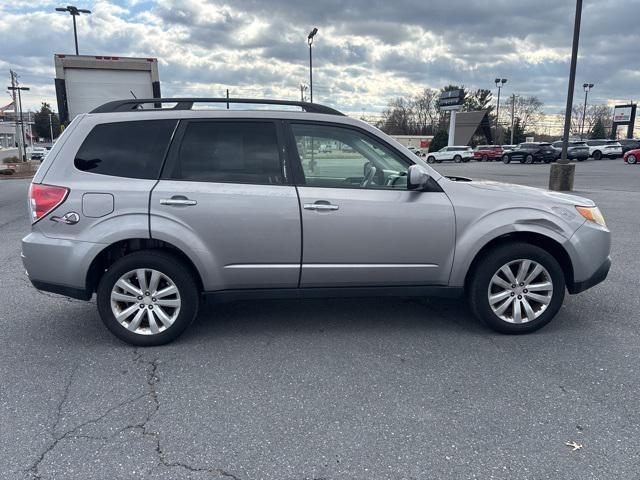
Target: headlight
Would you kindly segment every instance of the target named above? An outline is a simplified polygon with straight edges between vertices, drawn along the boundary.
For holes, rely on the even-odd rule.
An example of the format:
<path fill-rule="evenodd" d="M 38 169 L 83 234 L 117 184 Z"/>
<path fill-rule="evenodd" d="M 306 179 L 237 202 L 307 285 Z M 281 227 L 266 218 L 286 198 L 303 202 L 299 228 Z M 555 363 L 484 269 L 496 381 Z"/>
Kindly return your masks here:
<path fill-rule="evenodd" d="M 603 216 L 601 212 L 598 207 L 592 207 L 576 206 L 576 210 L 585 218 L 589 221 L 593 222 L 601 226 L 606 228 L 606 224 Z"/>

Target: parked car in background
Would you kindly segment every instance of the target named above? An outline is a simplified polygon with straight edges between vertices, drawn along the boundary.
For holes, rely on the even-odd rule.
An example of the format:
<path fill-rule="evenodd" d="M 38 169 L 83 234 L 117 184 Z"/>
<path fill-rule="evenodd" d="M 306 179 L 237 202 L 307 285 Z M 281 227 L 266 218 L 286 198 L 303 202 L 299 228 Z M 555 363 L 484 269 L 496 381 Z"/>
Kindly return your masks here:
<path fill-rule="evenodd" d="M 502 156 L 502 160 L 506 165 L 512 161 L 518 161 L 521 163 L 531 164 L 537 162 L 549 163 L 556 160 L 556 152 L 550 143 L 534 142 L 527 142 L 519 144 L 514 150 L 505 151 Z"/>
<path fill-rule="evenodd" d="M 473 149 L 468 146 L 446 146 L 435 152 L 429 152 L 426 160 L 430 163 L 446 161 L 453 161 L 457 163 L 463 162 L 467 162 L 473 158 Z"/>
<path fill-rule="evenodd" d="M 640 159 L 640 148 L 638 149 L 630 150 L 626 152 L 623 156 L 624 161 L 628 164 L 637 164 Z"/>
<path fill-rule="evenodd" d="M 161 345 L 178 337 L 195 318 L 203 294 L 219 300 L 319 296 L 425 296 L 429 295 L 466 296 L 476 316 L 497 331 L 514 334 L 532 332 L 549 323 L 562 306 L 566 291 L 576 294 L 604 281 L 610 268 L 610 234 L 600 210 L 587 198 L 529 187 L 443 176 L 406 148 L 367 123 L 320 104 L 270 100 L 270 104 L 297 105 L 306 111 L 216 109 L 191 111 L 195 99 L 118 100 L 76 117 L 33 177 L 29 192 L 31 231 L 22 241 L 22 260 L 29 279 L 37 289 L 87 301 L 96 293 L 96 307 L 107 328 L 122 340 L 140 346 Z M 318 161 L 314 151 L 297 146 L 321 143 L 350 146 L 354 153 Z M 178 104 L 176 108 L 137 110 L 138 104 Z M 57 307 L 48 321 L 64 321 L 64 311 Z M 461 147 L 446 154 L 473 156 Z M 265 100 L 243 99 L 233 103 L 254 104 Z M 202 101 L 224 104 L 227 99 L 206 99 Z"/>
<path fill-rule="evenodd" d="M 412 146 L 408 146 L 407 148 L 412 152 L 418 156 L 423 156 L 425 155 L 423 151 L 418 147 Z"/>
<path fill-rule="evenodd" d="M 503 150 L 502 146 L 498 145 L 482 145 L 476 147 L 473 154 L 476 161 L 494 161 L 499 160 L 502 156 Z"/>
<path fill-rule="evenodd" d="M 635 150 L 640 149 L 640 139 L 621 139 L 617 141 L 620 143 L 622 147 L 622 151 L 623 155 L 629 151 L 631 150 Z"/>
<path fill-rule="evenodd" d="M 572 160 L 583 161 L 589 158 L 589 148 L 584 141 L 569 141 L 567 149 L 567 159 Z M 556 160 L 560 158 L 562 153 L 562 147 L 563 141 L 559 140 L 551 144 L 556 152 Z"/>
<path fill-rule="evenodd" d="M 45 147 L 37 146 L 27 146 L 26 151 L 27 157 L 31 159 L 32 160 L 41 160 L 44 158 L 48 151 Z"/>
<path fill-rule="evenodd" d="M 597 139 L 585 141 L 589 148 L 590 156 L 596 160 L 599 160 L 604 157 L 611 158 L 617 158 L 621 157 L 623 153 L 621 144 L 617 140 Z"/>

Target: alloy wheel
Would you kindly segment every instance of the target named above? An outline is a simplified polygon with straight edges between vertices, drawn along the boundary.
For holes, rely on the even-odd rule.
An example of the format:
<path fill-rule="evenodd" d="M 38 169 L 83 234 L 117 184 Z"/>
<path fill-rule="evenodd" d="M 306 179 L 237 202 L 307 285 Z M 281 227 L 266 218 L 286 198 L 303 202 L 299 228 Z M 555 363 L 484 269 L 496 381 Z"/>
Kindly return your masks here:
<path fill-rule="evenodd" d="M 110 299 L 111 310 L 116 320 L 125 328 L 134 333 L 144 335 L 153 335 L 163 332 L 172 326 L 179 314 L 181 306 L 181 299 L 179 291 L 172 279 L 158 270 L 142 268 L 130 271 L 121 276 L 112 288 Z"/>
<path fill-rule="evenodd" d="M 553 294 L 553 282 L 549 273 L 541 264 L 532 260 L 524 259 L 518 259 L 503 265 L 492 277 L 487 291 L 489 304 L 494 314 L 505 322 L 519 324 L 530 322 L 540 317 L 550 304 Z"/>
<path fill-rule="evenodd" d="M 635 155 L 629 155 L 627 158 L 627 163 L 630 164 L 636 164 L 637 162 L 637 157 L 636 159 Z"/>

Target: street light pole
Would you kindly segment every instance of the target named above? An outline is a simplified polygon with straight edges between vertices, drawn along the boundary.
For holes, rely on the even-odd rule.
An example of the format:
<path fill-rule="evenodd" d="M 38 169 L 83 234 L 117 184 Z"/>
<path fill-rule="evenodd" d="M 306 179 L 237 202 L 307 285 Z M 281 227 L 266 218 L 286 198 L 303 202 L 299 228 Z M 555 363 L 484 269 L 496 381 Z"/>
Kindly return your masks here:
<path fill-rule="evenodd" d="M 511 118 L 510 139 L 510 145 L 514 145 L 514 128 L 515 108 L 515 101 L 516 97 L 519 97 L 515 94 L 512 94 L 511 111 Z"/>
<path fill-rule="evenodd" d="M 586 115 L 587 101 L 587 97 L 589 92 L 594 86 L 594 84 L 585 83 L 584 82 L 583 87 L 585 94 L 585 98 L 583 112 L 581 129 L 580 136 L 581 141 L 583 138 L 585 119 Z"/>
<path fill-rule="evenodd" d="M 80 9 L 75 6 L 69 5 L 70 6 L 55 8 L 56 11 L 64 12 L 68 12 L 72 16 L 73 22 L 74 39 L 75 47 L 75 51 L 76 55 L 79 55 L 78 43 L 77 32 L 76 17 L 82 13 L 87 14 L 91 14 L 91 11 L 86 9 Z"/>
<path fill-rule="evenodd" d="M 507 78 L 496 78 L 495 83 L 498 89 L 497 103 L 496 114 L 495 131 L 496 129 L 496 140 L 498 136 L 499 118 L 500 99 L 501 87 L 507 82 Z M 494 145 L 495 143 L 495 138 L 494 140 Z"/>
<path fill-rule="evenodd" d="M 308 36 L 309 56 L 309 81 L 310 99 L 310 103 L 313 103 L 313 84 L 312 61 L 312 46 L 314 38 L 318 31 L 318 29 L 314 27 L 311 31 Z"/>
<path fill-rule="evenodd" d="M 52 119 L 52 115 L 50 112 L 48 116 L 49 116 L 50 130 L 50 139 L 53 146 L 53 136 Z"/>
<path fill-rule="evenodd" d="M 576 0 L 576 10 L 574 24 L 573 42 L 571 59 L 569 80 L 563 136 L 562 152 L 561 157 L 556 163 L 551 165 L 549 183 L 549 189 L 560 191 L 570 191 L 573 187 L 575 172 L 575 164 L 570 164 L 567 155 L 568 143 L 571 121 L 571 116 L 573 103 L 574 87 L 576 71 L 581 19 L 582 5 L 582 0 Z"/>

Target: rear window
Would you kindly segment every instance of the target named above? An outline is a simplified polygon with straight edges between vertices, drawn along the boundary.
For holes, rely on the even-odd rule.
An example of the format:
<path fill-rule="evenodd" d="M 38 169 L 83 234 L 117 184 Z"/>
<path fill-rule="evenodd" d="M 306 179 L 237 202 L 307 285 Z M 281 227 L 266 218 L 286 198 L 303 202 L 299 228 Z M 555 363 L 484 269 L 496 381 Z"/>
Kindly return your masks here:
<path fill-rule="evenodd" d="M 171 179 L 210 182 L 269 184 L 283 184 L 283 178 L 276 129 L 274 122 L 232 122 L 210 121 L 191 121 L 186 127 L 172 170 L 169 174 Z"/>
<path fill-rule="evenodd" d="M 177 121 L 173 120 L 151 120 L 109 123 L 97 125 L 93 128 L 81 146 L 74 160 L 74 166 L 80 170 L 98 174 L 143 179 L 158 179 L 164 157 Z"/>

